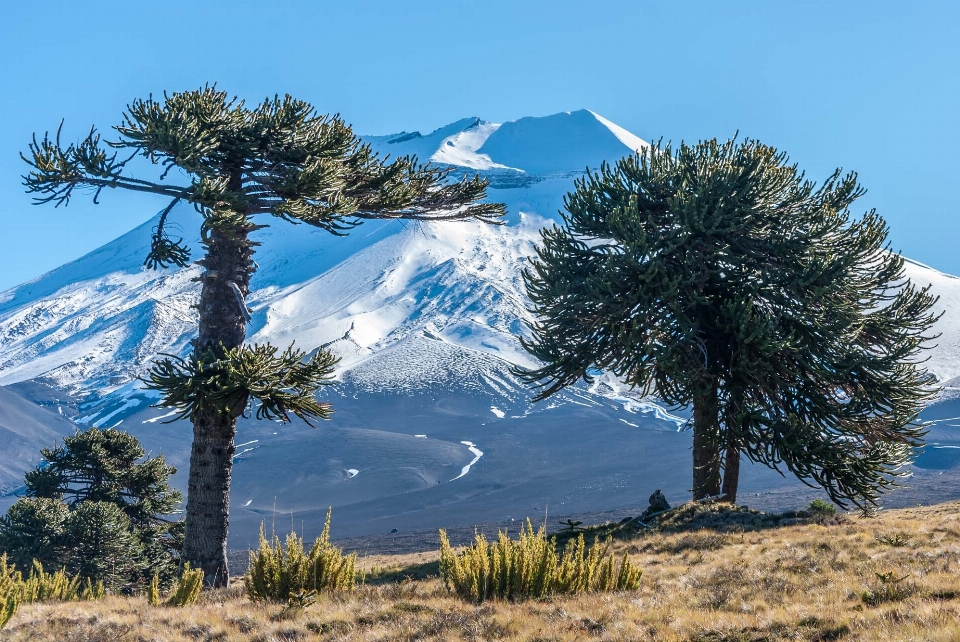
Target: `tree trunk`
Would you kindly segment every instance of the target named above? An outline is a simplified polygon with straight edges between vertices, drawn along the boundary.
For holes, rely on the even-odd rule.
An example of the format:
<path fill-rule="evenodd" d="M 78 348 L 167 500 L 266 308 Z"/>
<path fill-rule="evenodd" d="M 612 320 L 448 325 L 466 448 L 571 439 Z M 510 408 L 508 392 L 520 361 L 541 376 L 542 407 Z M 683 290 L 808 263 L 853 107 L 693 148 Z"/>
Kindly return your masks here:
<path fill-rule="evenodd" d="M 721 491 L 724 501 L 732 504 L 736 504 L 740 469 L 740 454 L 738 449 L 732 445 L 728 445 L 726 451 L 723 476 L 723 483 Z"/>
<path fill-rule="evenodd" d="M 694 425 L 693 448 L 693 499 L 696 500 L 719 495 L 721 482 L 720 471 L 718 403 L 717 394 L 717 385 L 714 380 L 707 387 L 706 391 L 694 397 L 693 405 Z"/>
<path fill-rule="evenodd" d="M 229 579 L 227 559 L 227 537 L 229 518 L 229 494 L 237 419 L 244 409 L 242 404 L 223 413 L 211 405 L 198 411 L 193 422 L 194 433 L 190 463 L 183 556 L 194 567 L 204 570 L 206 584 L 216 587 L 226 586 Z M 252 248 L 247 238 L 249 227 L 225 229 L 214 227 L 209 232 L 206 256 L 199 262 L 205 269 L 199 307 L 200 314 L 199 335 L 195 345 L 196 355 L 201 356 L 211 350 L 218 359 L 228 350 L 241 345 L 245 337 L 245 312 L 231 284 L 235 284 L 241 293 L 246 297 L 252 270 Z"/>
<path fill-rule="evenodd" d="M 236 419 L 212 410 L 206 410 L 195 417 L 190 463 L 183 556 L 193 567 L 203 569 L 206 584 L 216 587 L 227 586 L 229 579 L 229 572 L 227 560 L 227 537 L 229 518 L 229 490 L 231 478 Z"/>

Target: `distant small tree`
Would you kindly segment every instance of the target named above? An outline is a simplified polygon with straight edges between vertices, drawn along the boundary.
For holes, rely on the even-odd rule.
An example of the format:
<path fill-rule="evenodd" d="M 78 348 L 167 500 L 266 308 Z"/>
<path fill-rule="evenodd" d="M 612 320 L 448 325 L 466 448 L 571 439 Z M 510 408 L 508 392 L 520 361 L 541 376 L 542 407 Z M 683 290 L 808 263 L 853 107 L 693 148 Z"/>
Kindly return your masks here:
<path fill-rule="evenodd" d="M 519 374 L 540 387 L 539 401 L 582 379 L 589 382 L 592 368 L 610 371 L 645 394 L 655 393 L 668 403 L 693 407 L 693 497 L 724 496 L 736 500 L 741 455 L 775 468 L 786 468 L 807 483 L 821 485 L 838 504 L 872 505 L 901 476 L 925 433 L 917 415 L 935 393 L 934 378 L 923 369 L 920 351 L 937 316 L 930 311 L 937 299 L 905 278 L 903 257 L 888 250 L 886 224 L 874 210 L 855 220 L 848 209 L 863 193 L 853 173 L 842 177 L 839 170 L 817 188 L 780 152 L 754 141 L 719 143 L 715 140 L 676 149 L 655 145 L 645 154 L 628 157 L 578 181 L 565 200 L 564 226 L 547 228 L 524 280 L 538 319 L 523 346 L 544 365 Z"/>
<path fill-rule="evenodd" d="M 128 107 L 114 141 L 104 142 L 94 128 L 80 143 L 64 145 L 58 135 L 33 141 L 24 159 L 30 168 L 23 182 L 39 203 L 67 204 L 77 188 L 92 190 L 95 203 L 103 190 L 123 189 L 166 198 L 145 263 L 150 268 L 187 265 L 190 249 L 167 233 L 166 217 L 179 201 L 192 204 L 204 218 L 200 230 L 203 248 L 198 336 L 187 359 L 169 358 L 156 363 L 145 381 L 163 395 L 160 405 L 175 408 L 194 425 L 188 487 L 184 555 L 214 586 L 226 585 L 229 576 L 226 552 L 230 486 L 237 420 L 252 399 L 257 401 L 257 418 L 329 419 L 331 408 L 314 397 L 321 386 L 329 382 L 338 358 L 321 348 L 310 357 L 291 346 L 282 352 L 270 345 L 244 346 L 249 313 L 245 301 L 256 266 L 253 257 L 257 242 L 249 235 L 264 226 L 263 219 L 309 224 L 339 236 L 368 219 L 471 220 L 498 223 L 505 210 L 502 204 L 484 202 L 487 181 L 478 177 L 448 182 L 450 170 L 418 163 L 416 158 L 382 159 L 356 137 L 350 127 L 338 117 L 318 115 L 311 104 L 289 97 L 268 99 L 252 108 L 212 87 L 164 96 L 163 101 L 135 100 Z M 139 156 L 165 168 L 159 179 L 149 180 L 131 175 L 129 162 Z M 165 181 L 173 168 L 175 184 Z"/>
<path fill-rule="evenodd" d="M 102 581 L 108 589 L 131 588 L 157 575 L 165 585 L 173 581 L 178 573 L 183 529 L 182 521 L 173 518 L 182 500 L 182 495 L 168 484 L 176 469 L 166 464 L 162 456 L 149 458 L 136 438 L 119 430 L 91 428 L 64 439 L 63 444 L 41 450 L 44 460 L 41 465 L 26 474 L 26 497 L 17 501 L 0 520 L 0 547 L 19 568 L 28 569 L 35 558 L 49 568 L 66 567 L 70 573 Z"/>

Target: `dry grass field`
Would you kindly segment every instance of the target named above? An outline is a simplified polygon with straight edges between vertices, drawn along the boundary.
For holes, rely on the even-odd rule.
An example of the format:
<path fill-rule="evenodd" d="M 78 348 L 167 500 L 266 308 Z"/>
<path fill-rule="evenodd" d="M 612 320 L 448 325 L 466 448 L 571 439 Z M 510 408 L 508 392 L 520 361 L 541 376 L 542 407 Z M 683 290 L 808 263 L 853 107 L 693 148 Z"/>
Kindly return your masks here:
<path fill-rule="evenodd" d="M 619 525 L 593 529 L 614 535 L 613 550 L 627 550 L 644 571 L 639 592 L 586 595 L 517 603 L 489 602 L 474 606 L 451 595 L 436 576 L 436 552 L 395 557 L 375 556 L 359 560 L 367 573 L 365 582 L 348 595 L 323 595 L 315 605 L 291 611 L 279 604 L 248 602 L 238 581 L 233 588 L 205 593 L 198 605 L 182 608 L 149 606 L 145 598 L 110 597 L 95 603 L 25 604 L 0 636 L 0 641 L 55 640 L 67 642 L 212 641 L 289 642 L 304 640 L 644 640 L 719 642 L 798 640 L 960 641 L 960 502 L 956 503 L 885 512 L 874 518 L 806 519 L 788 516 L 774 519 L 743 509 L 731 511 L 715 507 L 685 507 L 670 514 L 656 531 Z"/>

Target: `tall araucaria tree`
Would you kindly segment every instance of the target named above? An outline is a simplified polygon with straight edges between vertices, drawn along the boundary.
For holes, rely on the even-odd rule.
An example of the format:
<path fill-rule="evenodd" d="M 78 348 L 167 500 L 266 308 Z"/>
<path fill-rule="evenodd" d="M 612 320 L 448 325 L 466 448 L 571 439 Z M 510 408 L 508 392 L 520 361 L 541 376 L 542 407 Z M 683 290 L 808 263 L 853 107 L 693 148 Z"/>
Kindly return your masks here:
<path fill-rule="evenodd" d="M 129 189 L 170 199 L 159 219 L 145 264 L 149 267 L 185 266 L 191 257 L 182 239 L 172 240 L 165 227 L 167 215 L 180 200 L 192 204 L 202 216 L 201 236 L 203 248 L 198 337 L 187 359 L 169 358 L 156 362 L 145 380 L 148 386 L 163 393 L 160 405 L 175 408 L 193 424 L 183 558 L 204 571 L 209 584 L 220 587 L 229 581 L 226 551 L 230 483 L 236 421 L 251 400 L 257 400 L 257 418 L 328 419 L 332 408 L 314 398 L 319 387 L 328 382 L 338 358 L 321 349 L 310 358 L 292 346 L 280 353 L 271 345 L 243 345 L 249 315 L 244 303 L 255 268 L 252 232 L 264 226 L 262 219 L 272 216 L 288 222 L 309 224 L 341 236 L 366 219 L 409 219 L 431 221 L 475 220 L 497 224 L 505 211 L 502 204 L 484 203 L 487 182 L 477 177 L 449 183 L 447 170 L 417 163 L 416 158 L 381 159 L 359 140 L 341 118 L 318 115 L 310 104 L 290 97 L 268 99 L 253 109 L 208 86 L 202 90 L 164 95 L 164 101 L 136 100 L 129 105 L 114 140 L 103 142 L 94 128 L 80 143 L 63 145 L 59 134 L 33 141 L 24 159 L 31 167 L 23 182 L 38 203 L 67 204 L 77 188 L 93 189 L 95 203 L 103 190 Z M 157 180 L 147 180 L 130 175 L 128 164 L 140 156 L 165 169 Z M 165 179 L 174 167 L 189 178 L 189 184 L 171 184 Z"/>
<path fill-rule="evenodd" d="M 937 391 L 920 355 L 937 315 L 930 313 L 936 298 L 904 277 L 904 258 L 888 250 L 886 224 L 874 210 L 855 220 L 848 209 L 863 193 L 854 175 L 836 172 L 817 188 L 780 152 L 754 141 L 711 141 L 691 146 L 653 146 L 647 154 L 629 157 L 582 178 L 565 200 L 564 225 L 546 229 L 524 281 L 538 319 L 523 346 L 545 365 L 518 373 L 540 387 L 539 401 L 582 379 L 589 382 L 594 368 L 609 371 L 640 391 L 693 410 L 693 497 L 736 499 L 741 455 L 779 470 L 788 469 L 806 483 L 823 487 L 836 503 L 870 507 L 895 483 L 925 434 L 917 414 Z"/>

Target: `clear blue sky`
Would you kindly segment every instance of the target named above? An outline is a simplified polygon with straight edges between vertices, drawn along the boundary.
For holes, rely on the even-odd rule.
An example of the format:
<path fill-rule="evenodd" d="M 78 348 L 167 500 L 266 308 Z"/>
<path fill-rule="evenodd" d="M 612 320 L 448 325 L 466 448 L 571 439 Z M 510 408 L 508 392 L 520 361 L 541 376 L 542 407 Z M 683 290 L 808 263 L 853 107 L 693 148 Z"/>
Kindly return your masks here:
<path fill-rule="evenodd" d="M 646 139 L 692 140 L 741 134 L 784 149 L 813 178 L 821 180 L 837 167 L 856 170 L 868 192 L 862 208 L 876 207 L 890 223 L 893 249 L 942 270 L 960 274 L 957 156 L 960 138 L 960 1 L 769 2 L 408 0 L 220 1 L 4 0 L 0 12 L 0 291 L 92 250 L 152 216 L 165 204 L 148 196 L 104 194 L 99 207 L 80 197 L 66 209 L 31 205 L 19 182 L 25 167 L 18 157 L 33 133 L 55 128 L 62 117 L 68 139 L 80 138 L 92 123 L 107 131 L 131 99 L 170 90 L 194 89 L 210 81 L 253 102 L 276 93 L 289 93 L 314 103 L 322 112 L 340 112 L 360 133 L 377 134 L 416 129 L 427 131 L 468 115 L 495 122 L 582 108 L 591 109 Z"/>

